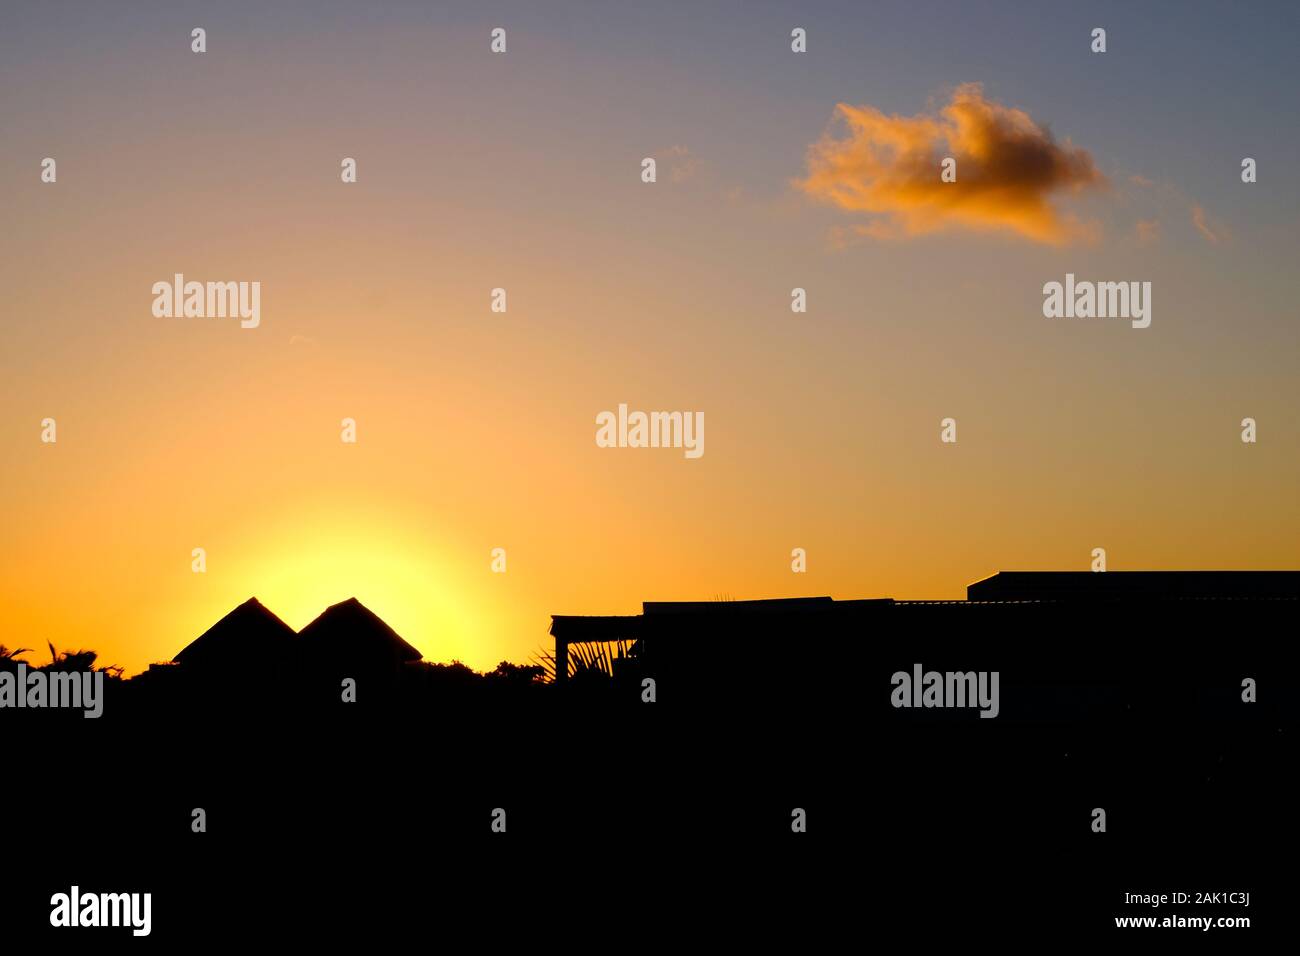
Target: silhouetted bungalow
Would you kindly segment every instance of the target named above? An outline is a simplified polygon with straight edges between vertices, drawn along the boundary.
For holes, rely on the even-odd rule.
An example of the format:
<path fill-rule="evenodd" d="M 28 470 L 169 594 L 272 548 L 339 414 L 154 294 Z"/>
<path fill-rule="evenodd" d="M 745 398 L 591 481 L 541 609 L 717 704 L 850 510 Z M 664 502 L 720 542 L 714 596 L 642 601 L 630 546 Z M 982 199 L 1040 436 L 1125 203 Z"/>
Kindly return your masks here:
<path fill-rule="evenodd" d="M 225 670 L 244 670 L 266 665 L 284 663 L 293 653 L 296 641 L 295 631 L 253 597 L 233 610 L 175 655 L 174 660 L 188 671 L 199 670 L 217 672 Z"/>
<path fill-rule="evenodd" d="M 395 631 L 354 597 L 331 606 L 299 632 L 298 638 L 303 655 L 312 666 L 348 676 L 352 674 L 399 673 L 404 663 L 421 660 L 423 654 L 398 635 Z"/>

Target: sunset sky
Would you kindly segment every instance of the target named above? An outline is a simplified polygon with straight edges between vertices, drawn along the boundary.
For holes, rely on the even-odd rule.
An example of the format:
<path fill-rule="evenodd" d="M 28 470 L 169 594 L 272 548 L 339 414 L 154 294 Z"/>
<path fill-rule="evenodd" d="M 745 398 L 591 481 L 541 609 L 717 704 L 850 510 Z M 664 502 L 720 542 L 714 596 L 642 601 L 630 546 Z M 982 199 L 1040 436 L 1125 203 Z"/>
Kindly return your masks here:
<path fill-rule="evenodd" d="M 300 629 L 328 605 L 355 595 L 432 660 L 525 661 L 548 643 L 549 615 L 639 613 L 641 601 L 796 596 L 952 598 L 997 569 L 1087 569 L 1092 548 L 1106 547 L 1110 568 L 1300 568 L 1300 328 L 1297 305 L 1300 6 L 1293 4 L 857 4 L 653 4 L 646 5 L 384 3 L 7 3 L 0 15 L 0 455 L 0 643 L 93 649 L 131 674 L 173 654 L 250 595 Z M 151 286 L 173 277 L 261 282 L 261 323 L 153 316 Z M 704 411 L 707 452 L 597 447 L 595 417 L 618 408 Z M 1043 283 L 1079 280 L 1152 282 L 1153 322 L 1043 318 Z M 938 158 L 958 157 L 958 183 L 940 184 Z M 508 53 L 489 52 L 489 30 L 506 28 Z M 808 30 L 808 53 L 790 52 L 791 28 Z M 943 417 L 957 419 L 957 444 L 938 441 Z M 492 288 L 508 290 L 508 313 L 489 311 Z M 1090 53 L 1090 30 L 1105 27 L 1109 51 Z M 807 289 L 808 313 L 791 313 L 791 288 Z M 1241 182 L 1242 157 L 1258 160 L 1258 183 Z M 658 182 L 641 182 L 642 157 L 657 158 Z M 358 182 L 340 182 L 342 158 L 357 159 Z M 207 53 L 190 52 L 192 28 L 207 29 Z M 1239 440 L 1245 416 L 1258 421 L 1258 443 Z M 794 547 L 807 549 L 808 573 L 791 573 Z M 340 441 L 340 420 L 356 419 L 358 442 Z M 44 418 L 57 419 L 57 444 L 40 442 Z M 193 548 L 207 549 L 207 573 L 191 572 Z M 57 183 L 40 181 L 43 158 L 57 160 Z M 490 571 L 496 547 L 507 549 L 507 573 Z"/>

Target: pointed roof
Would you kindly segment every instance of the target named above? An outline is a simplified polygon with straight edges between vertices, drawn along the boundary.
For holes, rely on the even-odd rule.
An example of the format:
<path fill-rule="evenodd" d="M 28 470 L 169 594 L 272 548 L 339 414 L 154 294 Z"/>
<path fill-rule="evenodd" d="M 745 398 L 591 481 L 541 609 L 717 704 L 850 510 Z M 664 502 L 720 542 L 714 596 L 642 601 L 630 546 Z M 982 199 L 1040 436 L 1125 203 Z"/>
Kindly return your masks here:
<path fill-rule="evenodd" d="M 253 597 L 234 609 L 175 655 L 173 661 L 191 666 L 246 666 L 252 662 L 269 658 L 280 658 L 292 652 L 295 642 L 295 631 Z"/>
<path fill-rule="evenodd" d="M 353 597 L 343 602 L 331 606 L 299 632 L 298 637 L 306 653 L 330 658 L 393 663 L 420 660 L 423 654 L 403 639 L 381 619 Z"/>

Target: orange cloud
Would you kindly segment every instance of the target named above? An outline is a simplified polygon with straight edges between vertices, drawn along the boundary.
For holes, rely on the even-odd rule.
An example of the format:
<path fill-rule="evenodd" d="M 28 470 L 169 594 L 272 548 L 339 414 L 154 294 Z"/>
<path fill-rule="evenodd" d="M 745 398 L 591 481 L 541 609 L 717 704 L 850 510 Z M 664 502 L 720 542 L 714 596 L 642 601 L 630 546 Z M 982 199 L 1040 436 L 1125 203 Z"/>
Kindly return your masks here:
<path fill-rule="evenodd" d="M 1107 182 L 1086 150 L 1058 141 L 1025 112 L 985 99 L 980 83 L 960 85 L 937 115 L 888 116 L 873 107 L 838 104 L 835 113 L 846 135 L 836 137 L 836 123 L 807 152 L 808 177 L 795 184 L 810 196 L 850 211 L 872 214 L 872 220 L 855 228 L 861 234 L 879 238 L 908 237 L 945 230 L 1006 231 L 1036 242 L 1059 244 L 1096 235 L 1097 226 L 1062 213 L 1051 202 L 1056 193 L 1075 193 Z M 956 160 L 956 182 L 941 182 L 941 163 L 947 156 Z"/>

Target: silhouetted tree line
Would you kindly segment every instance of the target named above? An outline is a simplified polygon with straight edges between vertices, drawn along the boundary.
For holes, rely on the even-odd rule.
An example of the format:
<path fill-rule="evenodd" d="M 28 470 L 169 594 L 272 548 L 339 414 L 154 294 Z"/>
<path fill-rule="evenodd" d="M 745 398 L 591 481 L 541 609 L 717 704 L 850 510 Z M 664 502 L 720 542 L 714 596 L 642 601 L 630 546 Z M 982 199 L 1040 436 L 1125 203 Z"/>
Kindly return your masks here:
<path fill-rule="evenodd" d="M 104 714 L 217 706 L 221 710 L 237 707 L 344 703 L 344 680 L 354 681 L 354 695 L 358 704 L 410 707 L 451 704 L 510 704 L 547 699 L 554 691 L 554 664 L 549 654 L 540 655 L 536 663 L 500 662 L 494 669 L 480 673 L 457 659 L 447 664 L 413 660 L 390 668 L 333 661 L 326 665 L 305 661 L 248 661 L 216 669 L 173 662 L 154 663 L 145 671 L 126 679 L 120 666 L 97 666 L 98 654 L 94 650 L 57 651 L 51 646 L 51 660 L 40 664 L 27 659 L 31 649 L 0 646 L 0 669 L 17 675 L 19 663 L 26 664 L 26 672 L 103 672 Z M 569 685 L 574 696 L 600 695 L 616 684 L 612 660 L 596 652 L 587 657 L 579 653 L 570 658 Z M 57 717 L 55 710 L 25 712 Z"/>

